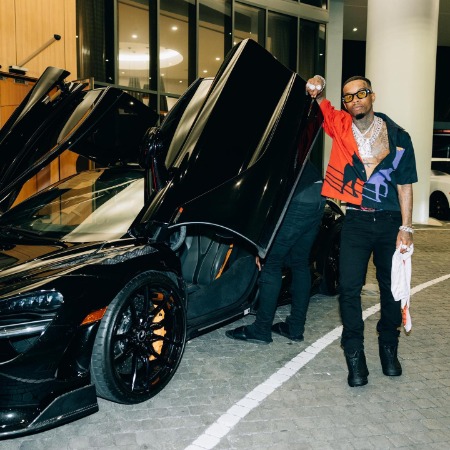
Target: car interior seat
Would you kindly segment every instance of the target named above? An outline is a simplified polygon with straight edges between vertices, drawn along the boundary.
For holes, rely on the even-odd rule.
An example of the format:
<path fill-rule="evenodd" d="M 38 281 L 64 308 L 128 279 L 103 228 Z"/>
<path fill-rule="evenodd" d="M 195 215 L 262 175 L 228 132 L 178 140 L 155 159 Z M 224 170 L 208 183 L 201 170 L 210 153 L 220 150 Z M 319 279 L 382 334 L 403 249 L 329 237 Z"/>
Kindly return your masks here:
<path fill-rule="evenodd" d="M 249 249 L 242 245 L 237 244 L 231 236 L 223 236 L 210 229 L 195 227 L 187 230 L 185 241 L 179 250 L 182 272 L 188 295 L 188 308 L 187 312 L 188 318 L 198 317 L 220 309 L 233 306 L 247 297 L 254 286 L 258 272 L 254 256 Z"/>
<path fill-rule="evenodd" d="M 201 235 L 188 235 L 185 240 L 182 255 L 182 271 L 183 277 L 187 285 L 187 290 L 189 294 L 199 289 L 203 286 L 210 285 L 216 278 L 220 277 L 228 262 L 233 249 L 233 242 L 222 242 L 209 236 Z"/>

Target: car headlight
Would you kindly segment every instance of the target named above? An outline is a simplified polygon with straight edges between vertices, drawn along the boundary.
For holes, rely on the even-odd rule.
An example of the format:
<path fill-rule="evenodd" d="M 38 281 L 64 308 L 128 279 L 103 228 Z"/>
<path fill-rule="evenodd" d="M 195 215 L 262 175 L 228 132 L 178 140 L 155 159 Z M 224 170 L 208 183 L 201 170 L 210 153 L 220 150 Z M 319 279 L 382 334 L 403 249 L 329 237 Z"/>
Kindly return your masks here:
<path fill-rule="evenodd" d="M 44 291 L 42 292 L 34 292 L 24 296 L 11 298 L 0 302 L 0 315 L 20 313 L 47 313 L 52 312 L 59 308 L 64 303 L 62 293 L 55 291 Z"/>
<path fill-rule="evenodd" d="M 0 300 L 0 339 L 6 339 L 17 338 L 40 334 L 52 320 L 56 312 L 64 302 L 62 294 L 56 291 L 40 291 L 24 294 L 26 295 L 12 297 L 8 299 Z"/>

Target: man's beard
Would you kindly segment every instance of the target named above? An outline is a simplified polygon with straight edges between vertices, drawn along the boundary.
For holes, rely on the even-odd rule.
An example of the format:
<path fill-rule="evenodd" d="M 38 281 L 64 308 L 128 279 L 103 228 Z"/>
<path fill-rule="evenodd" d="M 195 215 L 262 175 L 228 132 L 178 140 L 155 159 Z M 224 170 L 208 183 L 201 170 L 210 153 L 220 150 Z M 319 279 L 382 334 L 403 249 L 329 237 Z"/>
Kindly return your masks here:
<path fill-rule="evenodd" d="M 364 118 L 366 114 L 364 113 L 360 113 L 358 114 L 354 117 L 358 120 L 360 120 Z"/>

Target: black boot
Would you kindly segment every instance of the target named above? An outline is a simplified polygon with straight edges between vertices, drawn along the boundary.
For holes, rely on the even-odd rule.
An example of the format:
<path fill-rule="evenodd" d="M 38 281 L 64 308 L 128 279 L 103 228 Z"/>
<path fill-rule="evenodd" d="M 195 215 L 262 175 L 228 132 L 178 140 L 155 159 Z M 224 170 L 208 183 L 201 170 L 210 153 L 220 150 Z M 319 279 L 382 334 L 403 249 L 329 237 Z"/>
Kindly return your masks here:
<path fill-rule="evenodd" d="M 381 362 L 383 374 L 387 376 L 398 376 L 402 375 L 402 368 L 400 363 L 397 357 L 397 353 L 398 345 L 393 345 L 379 344 L 379 354 Z"/>
<path fill-rule="evenodd" d="M 358 350 L 351 353 L 345 353 L 346 360 L 349 372 L 348 377 L 348 382 L 349 386 L 354 387 L 366 385 L 368 382 L 368 378 L 369 372 L 367 367 L 365 355 L 363 350 Z"/>

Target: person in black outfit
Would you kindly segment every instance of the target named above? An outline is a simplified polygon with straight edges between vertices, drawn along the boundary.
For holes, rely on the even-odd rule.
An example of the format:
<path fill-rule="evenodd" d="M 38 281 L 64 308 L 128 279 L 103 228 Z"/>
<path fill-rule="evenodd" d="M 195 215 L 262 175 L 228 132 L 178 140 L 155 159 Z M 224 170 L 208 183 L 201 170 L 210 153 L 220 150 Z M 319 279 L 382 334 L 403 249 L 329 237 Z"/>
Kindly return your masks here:
<path fill-rule="evenodd" d="M 326 200 L 321 194 L 322 186 L 322 178 L 319 172 L 309 160 L 305 164 L 299 181 L 282 223 L 273 242 L 261 271 L 259 281 L 259 304 L 254 323 L 248 326 L 242 326 L 226 332 L 226 336 L 233 339 L 261 344 L 269 344 L 272 340 L 272 332 L 276 333 L 294 341 L 303 341 L 306 317 L 310 299 L 311 279 L 309 264 L 309 258 L 311 249 L 319 230 Z M 274 319 L 282 283 L 282 271 L 285 264 L 290 267 L 292 274 L 291 290 L 292 298 L 291 311 L 285 322 L 276 323 L 272 326 Z"/>
<path fill-rule="evenodd" d="M 329 162 L 326 172 L 322 194 L 346 202 L 346 212 L 341 235 L 339 268 L 340 276 L 340 291 L 339 300 L 343 329 L 341 341 L 348 369 L 347 383 L 352 387 L 365 386 L 368 382 L 369 373 L 364 350 L 364 324 L 361 300 L 361 294 L 366 278 L 369 261 L 373 257 L 380 294 L 380 318 L 377 323 L 379 354 L 383 374 L 387 376 L 401 376 L 402 368 L 398 358 L 399 328 L 402 323 L 401 303 L 395 300 L 391 290 L 392 259 L 397 247 L 402 254 L 410 251 L 413 244 L 412 212 L 413 208 L 413 183 L 418 181 L 413 144 L 409 133 L 385 114 L 374 111 L 375 94 L 370 80 L 362 76 L 353 76 L 344 82 L 342 90 L 342 109 L 336 109 L 324 95 L 325 80 L 320 76 L 316 75 L 307 81 L 307 93 L 317 101 L 324 117 L 323 129 L 333 139 Z"/>

